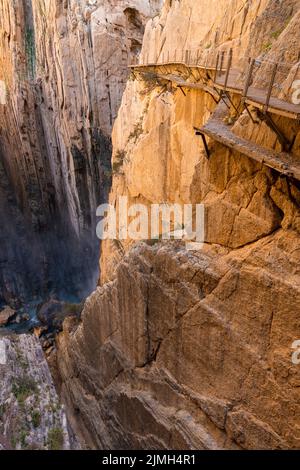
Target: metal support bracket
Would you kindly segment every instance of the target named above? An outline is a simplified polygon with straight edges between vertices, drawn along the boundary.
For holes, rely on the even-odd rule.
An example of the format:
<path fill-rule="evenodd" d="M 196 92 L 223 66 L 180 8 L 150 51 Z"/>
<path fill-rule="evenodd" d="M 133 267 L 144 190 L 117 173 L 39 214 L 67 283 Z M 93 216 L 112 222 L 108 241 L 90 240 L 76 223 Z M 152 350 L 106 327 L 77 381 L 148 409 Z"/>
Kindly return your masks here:
<path fill-rule="evenodd" d="M 206 139 L 206 135 L 198 128 L 194 127 L 195 133 L 197 136 L 201 136 L 203 143 L 207 160 L 211 159 L 210 158 L 210 152 Z"/>
<path fill-rule="evenodd" d="M 226 100 L 224 96 L 223 90 L 221 90 L 221 91 L 214 87 L 214 89 L 217 93 L 219 95 L 220 99 L 219 101 L 221 101 L 221 99 L 229 110 L 230 110 L 230 106 Z"/>
<path fill-rule="evenodd" d="M 185 97 L 186 95 L 185 91 L 184 91 L 182 86 L 178 85 L 177 88 L 179 88 L 183 94 Z"/>
<path fill-rule="evenodd" d="M 216 104 L 219 104 L 220 102 L 220 100 L 217 100 L 215 96 L 211 92 L 207 91 L 207 92 L 212 98 Z"/>
<path fill-rule="evenodd" d="M 132 69 L 131 74 L 134 78 L 134 80 L 137 80 L 137 78 L 136 74 L 134 70 L 133 71 Z"/>
<path fill-rule="evenodd" d="M 227 91 L 224 92 L 232 107 L 233 107 L 237 114 L 239 114 L 239 110 L 238 109 L 231 98 L 230 93 Z"/>
<path fill-rule="evenodd" d="M 296 138 L 296 136 L 290 141 L 282 132 L 274 121 L 270 113 L 266 112 L 262 112 L 258 109 L 257 114 L 260 120 L 266 123 L 269 128 L 274 132 L 275 132 L 282 147 L 282 151 L 291 152 L 292 149 Z"/>
<path fill-rule="evenodd" d="M 245 109 L 251 120 L 253 124 L 259 124 L 259 121 L 255 119 L 254 118 L 247 104 L 244 99 L 242 99 L 241 104 Z M 241 116 L 242 112 L 242 110 L 240 114 Z"/>

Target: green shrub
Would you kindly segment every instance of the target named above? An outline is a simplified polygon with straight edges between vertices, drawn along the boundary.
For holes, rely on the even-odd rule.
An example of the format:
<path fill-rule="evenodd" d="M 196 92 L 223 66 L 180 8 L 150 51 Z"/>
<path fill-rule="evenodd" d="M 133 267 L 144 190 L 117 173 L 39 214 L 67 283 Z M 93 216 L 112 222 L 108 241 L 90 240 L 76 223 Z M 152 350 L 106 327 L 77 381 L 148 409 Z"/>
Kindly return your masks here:
<path fill-rule="evenodd" d="M 61 428 L 54 428 L 49 431 L 48 436 L 48 444 L 49 450 L 62 450 L 64 442 L 64 438 L 63 431 Z"/>
<path fill-rule="evenodd" d="M 136 123 L 136 124 L 132 132 L 130 133 L 128 141 L 133 140 L 136 142 L 140 135 L 143 133 L 142 118 Z"/>
<path fill-rule="evenodd" d="M 16 449 L 17 441 L 15 436 L 12 436 L 10 440 L 11 442 L 12 449 Z"/>
<path fill-rule="evenodd" d="M 140 95 L 146 95 L 152 92 L 156 87 L 160 86 L 160 82 L 161 82 L 160 78 L 154 73 L 148 72 L 144 72 L 146 73 L 142 73 L 142 76 L 144 88 L 140 93 L 142 94 Z"/>
<path fill-rule="evenodd" d="M 118 150 L 115 155 L 114 160 L 112 167 L 113 174 L 117 174 L 121 172 L 120 171 L 126 159 L 126 154 L 125 150 Z"/>
<path fill-rule="evenodd" d="M 79 317 L 81 313 L 83 306 L 82 304 L 70 303 L 66 303 L 64 306 L 64 311 L 66 314 L 67 315 L 77 316 Z"/>
<path fill-rule="evenodd" d="M 19 404 L 23 404 L 26 399 L 30 396 L 37 392 L 37 386 L 34 380 L 30 377 L 26 375 L 23 376 L 16 379 L 12 386 L 12 392 L 15 396 Z"/>
<path fill-rule="evenodd" d="M 263 53 L 264 52 L 268 52 L 272 47 L 272 43 L 270 42 L 266 43 L 265 43 L 262 48 Z"/>
<path fill-rule="evenodd" d="M 4 415 L 6 410 L 6 406 L 5 403 L 1 403 L 3 404 L 0 404 L 0 419 L 2 419 Z"/>
<path fill-rule="evenodd" d="M 38 410 L 34 410 L 32 413 L 31 417 L 32 419 L 32 423 L 34 428 L 38 428 L 40 426 L 41 422 L 41 415 L 39 411 Z"/>
<path fill-rule="evenodd" d="M 283 32 L 284 28 L 282 28 L 276 31 L 272 32 L 271 37 L 276 40 L 278 39 L 282 32 Z"/>
<path fill-rule="evenodd" d="M 22 430 L 19 437 L 20 442 L 21 446 L 22 449 L 26 449 L 27 445 L 26 439 L 27 435 L 27 432 L 24 430 Z"/>
<path fill-rule="evenodd" d="M 32 80 L 34 78 L 35 72 L 36 53 L 35 52 L 35 37 L 34 30 L 31 28 L 27 28 L 25 34 L 25 47 L 27 59 L 27 65 L 29 76 Z"/>

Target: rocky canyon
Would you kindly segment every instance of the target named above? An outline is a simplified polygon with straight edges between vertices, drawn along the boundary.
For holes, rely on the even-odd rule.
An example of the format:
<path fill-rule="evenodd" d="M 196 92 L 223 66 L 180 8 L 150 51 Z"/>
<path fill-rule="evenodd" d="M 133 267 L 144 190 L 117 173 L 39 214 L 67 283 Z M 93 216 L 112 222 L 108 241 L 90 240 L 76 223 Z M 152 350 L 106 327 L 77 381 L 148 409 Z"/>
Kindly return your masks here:
<path fill-rule="evenodd" d="M 0 103 L 0 304 L 3 322 L 9 322 L 0 339 L 0 375 L 6 378 L 0 398 L 0 447 L 53 447 L 92 449 L 266 450 L 270 449 L 300 449 L 300 367 L 295 348 L 300 338 L 300 257 L 300 0 L 0 0 L 0 81 L 3 85 Z M 123 200 L 150 210 L 153 205 L 202 205 L 204 230 L 201 247 L 189 248 L 183 239 L 169 240 L 162 231 L 154 239 L 144 234 L 137 240 L 118 236 L 98 242 L 96 208 L 102 203 L 109 203 L 119 218 Z M 44 359 L 41 373 L 49 387 L 44 391 L 35 364 L 41 352 L 39 338 L 21 334 L 9 323 L 15 308 L 34 299 L 40 303 L 34 332 L 41 337 L 40 321 L 56 323 L 53 312 L 60 308 L 59 329 L 43 343 L 51 374 Z M 37 389 L 54 410 L 34 428 L 32 422 L 40 411 L 36 405 L 25 435 L 22 428 L 13 442 L 7 409 L 16 410 L 20 397 L 20 377 L 26 378 L 27 387 L 21 398 L 29 406 Z M 26 368 L 10 366 L 21 358 L 25 356 Z"/>
<path fill-rule="evenodd" d="M 81 302 L 97 286 L 100 246 L 95 230 L 97 205 L 106 200 L 111 181 L 111 133 L 129 73 L 126 66 L 140 53 L 146 21 L 158 13 L 161 0 L 79 0 L 1 0 L 0 5 L 0 218 L 0 310 L 7 305 L 14 309 L 33 310 L 40 303 L 51 298 L 72 302 Z M 34 317 L 29 326 L 36 324 Z"/>
<path fill-rule="evenodd" d="M 0 300 L 10 302 L 16 299 L 51 291 L 68 296 L 83 297 L 96 285 L 99 249 L 95 234 L 95 217 L 97 205 L 106 199 L 111 177 L 111 129 L 118 110 L 128 74 L 127 65 L 140 50 L 146 20 L 158 11 L 159 1 L 99 1 L 2 0 L 0 7 L 0 79 L 6 85 L 6 104 L 1 105 L 0 123 L 1 219 L 1 277 Z"/>

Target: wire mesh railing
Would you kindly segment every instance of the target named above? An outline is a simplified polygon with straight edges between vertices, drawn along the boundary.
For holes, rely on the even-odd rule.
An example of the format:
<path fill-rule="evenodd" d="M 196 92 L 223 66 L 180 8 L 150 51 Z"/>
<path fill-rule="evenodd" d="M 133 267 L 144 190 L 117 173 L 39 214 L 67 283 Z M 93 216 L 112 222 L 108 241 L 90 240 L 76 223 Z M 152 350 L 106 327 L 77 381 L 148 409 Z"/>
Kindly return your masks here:
<path fill-rule="evenodd" d="M 203 50 L 199 49 L 195 49 L 181 50 L 177 49 L 172 51 L 165 51 L 161 52 L 158 56 L 154 57 L 152 53 L 143 53 L 139 56 L 135 56 L 132 61 L 130 65 L 133 66 L 149 66 L 153 65 L 174 64 L 187 64 L 191 66 L 200 66 L 205 63 L 209 67 L 215 68 L 216 63 L 217 53 Z"/>
<path fill-rule="evenodd" d="M 292 64 L 268 61 L 258 61 L 256 60 L 253 67 L 253 87 L 258 89 L 267 90 L 270 97 L 276 98 L 295 104 L 294 94 L 293 91 L 300 79 L 300 61 L 296 64 Z"/>
<path fill-rule="evenodd" d="M 253 97 L 264 103 L 268 106 L 272 99 L 280 100 L 288 103 L 297 105 L 294 92 L 295 87 L 299 86 L 300 74 L 300 62 L 294 63 L 287 63 L 274 60 L 264 59 L 253 59 L 244 57 L 239 59 L 239 64 L 234 66 L 229 70 L 228 85 L 235 89 L 241 90 L 244 97 Z M 216 83 L 224 83 L 226 75 L 223 71 L 217 73 Z"/>

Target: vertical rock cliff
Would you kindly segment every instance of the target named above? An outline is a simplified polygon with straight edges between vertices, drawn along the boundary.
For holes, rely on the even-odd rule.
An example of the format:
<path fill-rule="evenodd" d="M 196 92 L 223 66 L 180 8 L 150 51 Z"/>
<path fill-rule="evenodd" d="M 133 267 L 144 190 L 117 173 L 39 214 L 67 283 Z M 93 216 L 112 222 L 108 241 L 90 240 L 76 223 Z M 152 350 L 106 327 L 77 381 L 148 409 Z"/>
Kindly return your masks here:
<path fill-rule="evenodd" d="M 16 336 L 12 335 L 4 337 L 0 332 L 0 376 L 1 380 L 0 399 L 0 450 L 67 450 L 78 445 L 68 430 L 65 412 L 59 401 L 47 363 L 44 357 L 43 352 L 38 340 L 34 336 L 26 335 Z"/>
<path fill-rule="evenodd" d="M 127 85 L 113 133 L 113 179 L 110 201 L 116 207 L 120 195 L 128 196 L 129 201 L 142 203 L 185 202 L 204 203 L 207 211 L 204 250 L 188 252 L 182 242 L 135 243 L 105 241 L 100 264 L 102 284 L 88 299 L 80 322 L 68 320 L 58 340 L 57 366 L 61 376 L 61 391 L 71 420 L 83 445 L 94 448 L 259 449 L 299 448 L 300 369 L 291 363 L 291 345 L 299 334 L 299 257 L 300 249 L 299 222 L 300 183 L 210 139 L 210 160 L 206 158 L 201 142 L 194 131 L 209 119 L 217 106 L 211 96 L 199 89 L 182 90 L 165 82 L 132 76 Z M 152 63 L 169 51 L 201 48 L 216 51 L 225 46 L 234 48 L 237 63 L 249 54 L 259 60 L 278 60 L 290 65 L 286 75 L 280 78 L 280 89 L 289 92 L 294 66 L 299 60 L 299 2 L 290 0 L 219 1 L 167 0 L 159 17 L 148 22 L 141 55 Z M 236 134 L 275 152 L 280 147 L 276 133 L 264 122 L 254 123 L 246 112 L 235 118 L 234 130 Z M 300 158 L 300 139 L 299 124 L 284 117 L 275 117 L 276 123 L 293 143 L 291 154 Z M 265 81 L 264 68 L 260 69 L 254 80 Z"/>
<path fill-rule="evenodd" d="M 127 64 L 140 50 L 146 20 L 157 13 L 161 2 L 157 0 L 88 1 L 28 0 L 16 1 L 0 0 L 0 80 L 6 91 L 0 105 L 0 165 L 1 177 L 0 192 L 1 242 L 0 301 L 13 303 L 15 298 L 45 294 L 51 291 L 70 296 L 81 297 L 96 284 L 99 250 L 95 232 L 95 214 L 97 205 L 106 198 L 111 176 L 111 147 L 110 134 L 128 75 Z"/>

